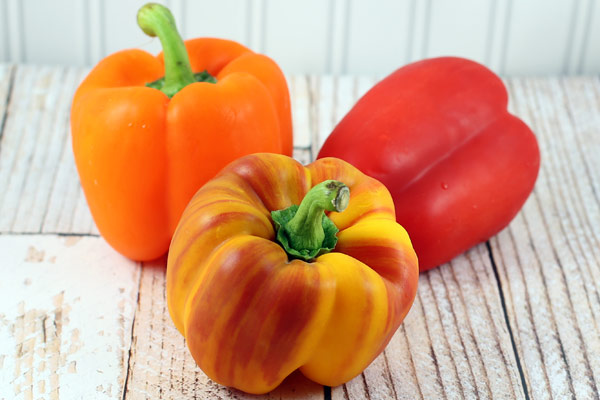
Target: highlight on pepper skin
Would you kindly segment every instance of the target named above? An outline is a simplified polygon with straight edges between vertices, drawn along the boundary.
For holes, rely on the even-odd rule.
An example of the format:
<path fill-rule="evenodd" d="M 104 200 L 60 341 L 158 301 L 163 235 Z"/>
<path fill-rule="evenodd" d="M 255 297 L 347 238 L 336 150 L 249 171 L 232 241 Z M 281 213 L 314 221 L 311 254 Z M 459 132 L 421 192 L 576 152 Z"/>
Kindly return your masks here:
<path fill-rule="evenodd" d="M 407 233 L 395 220 L 393 201 L 385 186 L 343 161 L 332 158 L 319 160 L 305 167 L 287 156 L 262 153 L 243 157 L 231 163 L 197 192 L 184 211 L 170 247 L 167 270 L 167 299 L 170 313 L 176 327 L 185 337 L 189 350 L 200 368 L 215 382 L 251 393 L 266 393 L 278 386 L 289 374 L 298 369 L 308 378 L 323 385 L 337 386 L 360 374 L 383 350 L 410 309 L 416 294 L 418 275 L 418 262 Z"/>

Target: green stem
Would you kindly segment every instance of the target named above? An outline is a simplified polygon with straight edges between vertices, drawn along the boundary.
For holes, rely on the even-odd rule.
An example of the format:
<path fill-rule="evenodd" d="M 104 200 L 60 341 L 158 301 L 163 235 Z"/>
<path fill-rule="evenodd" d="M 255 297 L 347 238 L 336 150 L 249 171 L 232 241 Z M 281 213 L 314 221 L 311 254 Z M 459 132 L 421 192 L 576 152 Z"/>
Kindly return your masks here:
<path fill-rule="evenodd" d="M 350 193 L 348 187 L 340 181 L 329 180 L 321 183 L 313 187 L 306 195 L 302 201 L 294 217 L 287 223 L 286 228 L 290 241 L 291 247 L 298 250 L 306 249 L 311 250 L 320 248 L 323 243 L 325 236 L 322 220 L 325 217 L 324 210 L 342 212 L 347 206 L 349 201 Z"/>
<path fill-rule="evenodd" d="M 192 71 L 188 55 L 183 41 L 177 30 L 174 18 L 169 9 L 159 4 L 152 3 L 148 3 L 138 10 L 137 21 L 141 29 L 148 35 L 152 37 L 159 37 L 163 50 L 165 70 L 164 84 L 159 88 L 169 97 L 171 97 L 184 87 L 197 81 L 196 80 Z"/>

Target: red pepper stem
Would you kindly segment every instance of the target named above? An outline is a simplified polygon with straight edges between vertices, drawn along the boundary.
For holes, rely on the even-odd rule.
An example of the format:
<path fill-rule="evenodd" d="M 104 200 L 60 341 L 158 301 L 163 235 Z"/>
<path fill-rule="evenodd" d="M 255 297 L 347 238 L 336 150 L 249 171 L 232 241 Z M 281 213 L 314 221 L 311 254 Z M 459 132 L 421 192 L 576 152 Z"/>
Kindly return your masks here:
<path fill-rule="evenodd" d="M 349 201 L 350 195 L 349 189 L 344 183 L 333 180 L 327 180 L 313 187 L 306 195 L 302 201 L 295 215 L 288 223 L 286 227 L 289 236 L 291 247 L 295 249 L 318 249 L 323 243 L 325 236 L 324 230 L 322 224 L 325 210 L 341 212 L 347 207 Z"/>
<path fill-rule="evenodd" d="M 158 36 L 162 46 L 163 50 L 165 70 L 165 79 L 164 84 L 161 89 L 167 96 L 171 97 L 184 87 L 196 81 L 192 71 L 187 51 L 184 43 L 177 30 L 174 18 L 169 9 L 160 4 L 152 3 L 148 3 L 140 8 L 137 15 L 137 21 L 140 28 L 148 35 L 152 37 Z"/>

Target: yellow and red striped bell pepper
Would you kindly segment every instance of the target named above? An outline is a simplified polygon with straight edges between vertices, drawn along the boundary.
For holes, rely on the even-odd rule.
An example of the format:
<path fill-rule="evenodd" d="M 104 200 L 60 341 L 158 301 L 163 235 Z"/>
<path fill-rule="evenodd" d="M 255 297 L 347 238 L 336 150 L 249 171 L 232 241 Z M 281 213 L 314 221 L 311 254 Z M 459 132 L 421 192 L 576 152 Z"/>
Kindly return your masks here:
<path fill-rule="evenodd" d="M 331 158 L 319 160 L 305 167 L 289 157 L 272 154 L 254 154 L 234 161 L 198 191 L 186 208 L 171 243 L 167 272 L 167 294 L 169 309 L 175 325 L 185 337 L 191 353 L 202 370 L 216 382 L 252 393 L 264 393 L 272 390 L 288 375 L 298 368 L 307 377 L 321 384 L 335 386 L 350 380 L 370 364 L 385 347 L 406 315 L 415 297 L 419 270 L 416 256 L 406 231 L 396 222 L 392 198 L 384 186 L 344 161 Z M 328 217 L 339 230 L 333 251 L 305 261 L 287 253 L 276 240 L 276 227 L 271 216 L 271 212 L 301 204 L 294 217 L 301 215 L 289 232 L 290 238 L 296 234 L 311 234 L 310 226 L 318 228 L 325 219 L 323 210 L 342 210 L 348 199 L 346 185 L 351 195 L 345 211 L 328 213 Z"/>

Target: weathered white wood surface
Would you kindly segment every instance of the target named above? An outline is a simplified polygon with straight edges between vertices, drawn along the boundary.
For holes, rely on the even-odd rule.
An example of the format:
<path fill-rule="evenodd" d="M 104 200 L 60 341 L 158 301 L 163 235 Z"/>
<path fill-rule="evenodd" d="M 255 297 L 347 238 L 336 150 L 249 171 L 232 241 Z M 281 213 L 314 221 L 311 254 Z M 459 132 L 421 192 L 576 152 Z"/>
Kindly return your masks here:
<path fill-rule="evenodd" d="M 599 398 L 600 378 L 600 118 L 600 81 L 595 77 L 554 79 L 508 79 L 512 109 L 536 131 L 542 152 L 542 168 L 534 193 L 516 219 L 502 233 L 437 269 L 421 274 L 417 299 L 406 320 L 383 353 L 363 374 L 338 388 L 322 388 L 296 373 L 265 398 L 361 399 L 498 398 L 504 399 Z M 0 66 L 0 248 L 2 252 L 0 290 L 0 399 L 51 398 L 254 398 L 213 383 L 195 366 L 182 338 L 172 324 L 166 308 L 164 286 L 164 259 L 140 267 L 115 253 L 98 234 L 80 189 L 70 147 L 68 112 L 72 93 L 86 71 L 78 69 L 11 66 Z M 295 157 L 305 163 L 314 159 L 327 134 L 352 105 L 378 79 L 374 77 L 289 76 L 295 134 Z"/>
<path fill-rule="evenodd" d="M 131 344 L 131 332 L 139 286 L 140 268 L 136 263 L 129 261 L 112 251 L 100 237 L 88 237 L 45 235 L 0 235 L 2 255 L 0 290 L 0 397 L 8 399 L 18 398 L 29 399 L 37 398 L 58 399 L 91 398 L 106 399 L 119 398 L 122 394 Z"/>
<path fill-rule="evenodd" d="M 507 312 L 527 382 L 532 398 L 598 398 L 600 386 L 600 229 L 600 179 L 600 86 L 597 78 L 573 78 L 559 80 L 525 79 L 511 80 L 508 85 L 513 102 L 513 110 L 524 118 L 538 135 L 542 156 L 541 171 L 533 194 L 522 211 L 507 229 L 491 240 L 492 250 L 497 264 Z"/>

